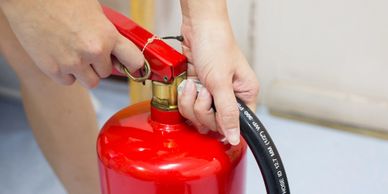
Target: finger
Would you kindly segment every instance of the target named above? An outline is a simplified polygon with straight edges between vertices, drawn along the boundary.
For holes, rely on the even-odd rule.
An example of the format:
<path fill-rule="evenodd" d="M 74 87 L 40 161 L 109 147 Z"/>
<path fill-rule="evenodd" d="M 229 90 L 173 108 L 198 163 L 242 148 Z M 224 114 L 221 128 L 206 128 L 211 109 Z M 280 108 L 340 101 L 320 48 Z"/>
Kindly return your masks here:
<path fill-rule="evenodd" d="M 117 71 L 124 75 L 125 75 L 125 72 L 123 71 L 121 63 L 118 61 L 116 57 L 112 56 L 112 58 L 111 58 L 113 66 L 115 69 Z"/>
<path fill-rule="evenodd" d="M 65 73 L 60 69 L 58 65 L 50 65 L 45 68 L 41 70 L 50 78 L 56 82 L 60 84 L 66 85 L 70 85 L 74 83 L 76 79 L 75 78 L 72 74 L 66 73 Z"/>
<path fill-rule="evenodd" d="M 120 35 L 112 51 L 112 53 L 122 65 L 126 66 L 131 73 L 135 72 L 137 70 L 142 67 L 143 67 L 144 63 L 144 57 L 140 50 L 130 41 L 124 37 Z"/>
<path fill-rule="evenodd" d="M 244 83 L 240 85 L 234 84 L 233 88 L 239 88 L 239 89 L 235 91 L 235 95 L 245 103 L 253 112 L 256 110 L 257 98 L 259 90 L 259 86 L 257 81 L 257 84 L 253 83 L 254 81 L 252 78 L 252 82 Z"/>
<path fill-rule="evenodd" d="M 184 88 L 182 92 L 178 93 L 178 107 L 179 111 L 182 115 L 182 116 L 191 121 L 194 125 L 199 126 L 200 126 L 200 124 L 196 117 L 194 113 L 194 105 L 197 93 L 196 92 L 195 84 L 194 83 L 191 79 L 186 79 Z"/>
<path fill-rule="evenodd" d="M 215 89 L 213 93 L 215 105 L 217 110 L 216 117 L 217 125 L 222 131 L 230 144 L 235 145 L 239 144 L 240 139 L 239 124 L 239 114 L 237 106 L 237 102 L 231 85 L 218 85 Z"/>
<path fill-rule="evenodd" d="M 92 66 L 97 75 L 101 78 L 105 78 L 112 74 L 112 61 L 110 55 L 106 55 L 108 56 L 102 56 L 97 59 L 93 62 Z"/>
<path fill-rule="evenodd" d="M 197 119 L 201 124 L 214 131 L 218 130 L 217 129 L 216 120 L 215 116 L 214 111 L 211 106 L 212 104 L 212 97 L 211 95 L 205 87 L 203 87 L 200 91 L 194 105 L 194 113 Z"/>
<path fill-rule="evenodd" d="M 233 84 L 233 88 L 236 88 L 235 93 L 237 97 L 238 97 L 245 102 L 248 107 L 253 111 L 255 111 L 257 102 L 257 98 L 259 93 L 260 86 L 255 74 L 254 73 L 249 67 L 248 65 L 245 66 L 249 68 L 239 68 L 236 73 L 235 75 L 235 79 Z"/>
<path fill-rule="evenodd" d="M 73 75 L 69 74 L 65 75 L 51 76 L 50 76 L 52 79 L 58 83 L 65 85 L 70 85 L 74 83 L 76 79 L 75 78 Z"/>
<path fill-rule="evenodd" d="M 97 86 L 99 82 L 99 78 L 98 76 L 91 66 L 89 65 L 90 66 L 86 66 L 82 69 L 74 73 L 75 78 L 85 87 L 88 88 L 93 88 Z"/>

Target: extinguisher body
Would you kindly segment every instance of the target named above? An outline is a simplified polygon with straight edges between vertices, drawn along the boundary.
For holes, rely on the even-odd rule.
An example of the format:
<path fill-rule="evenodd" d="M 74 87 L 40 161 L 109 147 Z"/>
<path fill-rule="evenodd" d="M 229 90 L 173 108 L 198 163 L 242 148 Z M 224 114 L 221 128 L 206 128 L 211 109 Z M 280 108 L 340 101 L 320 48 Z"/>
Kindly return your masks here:
<path fill-rule="evenodd" d="M 184 119 L 177 110 L 165 111 L 150 106 L 150 102 L 142 102 L 123 109 L 110 118 L 103 127 L 98 138 L 97 144 L 98 158 L 102 190 L 102 194 L 243 194 L 245 188 L 246 154 L 247 147 L 245 142 L 241 137 L 241 143 L 235 146 L 222 142 L 223 136 L 218 133 L 210 131 L 206 134 L 199 134 L 195 127 Z"/>
<path fill-rule="evenodd" d="M 247 146 L 242 137 L 239 145 L 233 146 L 223 141 L 224 137 L 218 133 L 211 131 L 206 134 L 200 134 L 195 127 L 180 115 L 178 111 L 177 86 L 186 78 L 187 64 L 187 58 L 155 36 L 124 16 L 107 7 L 103 6 L 104 13 L 122 35 L 132 41 L 143 53 L 146 60 L 145 68 L 149 63 L 149 68 L 144 69 L 147 79 L 152 81 L 152 101 L 140 103 L 123 109 L 111 117 L 102 128 L 97 141 L 97 147 L 101 184 L 103 194 L 243 194 L 245 185 L 246 153 Z M 129 77 L 143 77 L 143 72 L 139 70 Z"/>

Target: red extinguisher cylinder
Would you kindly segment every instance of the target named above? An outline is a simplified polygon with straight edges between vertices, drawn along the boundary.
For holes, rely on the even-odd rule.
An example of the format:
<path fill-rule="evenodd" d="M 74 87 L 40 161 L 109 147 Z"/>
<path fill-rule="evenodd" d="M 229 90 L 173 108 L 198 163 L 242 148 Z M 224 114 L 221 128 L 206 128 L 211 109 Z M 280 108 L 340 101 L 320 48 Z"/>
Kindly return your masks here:
<path fill-rule="evenodd" d="M 145 49 L 145 57 L 149 62 L 151 70 L 151 75 L 149 79 L 153 81 L 160 98 L 156 100 L 154 94 L 152 106 L 150 101 L 139 103 L 123 109 L 112 116 L 104 125 L 99 135 L 97 142 L 98 161 L 99 165 L 102 194 L 240 194 L 244 193 L 247 145 L 242 137 L 239 145 L 233 146 L 223 141 L 225 137 L 217 132 L 210 131 L 206 134 L 200 134 L 196 128 L 180 115 L 179 111 L 168 103 L 176 103 L 174 94 L 170 99 L 164 99 L 166 92 L 175 93 L 178 80 L 185 76 L 185 72 L 187 68 L 187 59 L 179 53 L 160 40 L 147 44 L 147 39 L 153 35 L 125 17 L 104 6 L 104 11 L 107 16 L 118 29 L 121 34 L 136 43 L 139 48 L 149 45 Z M 157 106 L 157 103 L 163 103 L 168 101 L 167 108 L 163 105 Z"/>
<path fill-rule="evenodd" d="M 153 108 L 152 114 L 156 114 L 158 118 L 163 118 L 169 114 L 176 119 L 174 124 L 168 124 L 152 120 L 150 110 L 150 102 L 143 102 L 124 109 L 113 116 L 104 126 L 98 138 L 98 150 L 100 174 L 103 194 L 240 194 L 244 193 L 244 182 L 246 163 L 246 145 L 243 138 L 238 146 L 232 146 L 221 141 L 223 137 L 215 132 L 210 132 L 206 135 L 198 133 L 196 129 L 191 125 L 186 124 L 177 111 L 171 111 L 167 115 L 162 111 Z M 169 123 L 174 122 L 169 119 Z"/>

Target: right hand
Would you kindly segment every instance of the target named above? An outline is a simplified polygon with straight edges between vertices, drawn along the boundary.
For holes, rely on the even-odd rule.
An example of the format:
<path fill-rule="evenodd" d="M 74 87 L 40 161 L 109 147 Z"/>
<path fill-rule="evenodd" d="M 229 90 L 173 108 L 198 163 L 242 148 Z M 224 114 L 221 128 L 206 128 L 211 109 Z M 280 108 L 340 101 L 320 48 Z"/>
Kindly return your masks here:
<path fill-rule="evenodd" d="M 183 52 L 187 57 L 190 63 L 189 68 L 188 75 L 192 76 L 196 75 L 205 87 L 197 94 L 194 83 L 188 79 L 182 93 L 178 97 L 178 105 L 180 113 L 194 124 L 200 132 L 209 130 L 216 130 L 225 135 L 226 139 L 233 145 L 239 144 L 240 140 L 239 112 L 236 99 L 237 96 L 246 103 L 252 111 L 255 111 L 257 98 L 259 90 L 259 84 L 255 74 L 239 48 L 234 38 L 228 19 L 214 21 L 206 18 L 206 22 L 193 22 L 191 18 L 187 18 L 183 20 L 182 29 L 182 34 L 184 37 L 183 48 Z M 213 98 L 217 113 L 212 107 Z"/>
<path fill-rule="evenodd" d="M 105 16 L 100 5 L 97 0 L 69 0 L 65 1 L 61 0 L 40 1 L 28 0 L 9 0 L 7 1 L 0 1 L 0 5 L 20 43 L 41 71 L 54 80 L 60 83 L 68 85 L 74 83 L 77 79 L 84 87 L 91 88 L 97 86 L 100 78 L 104 78 L 110 75 L 112 71 L 112 64 L 111 55 L 115 56 L 119 62 L 126 66 L 132 73 L 144 65 L 144 57 L 139 49 L 131 42 L 120 34 L 109 20 Z"/>

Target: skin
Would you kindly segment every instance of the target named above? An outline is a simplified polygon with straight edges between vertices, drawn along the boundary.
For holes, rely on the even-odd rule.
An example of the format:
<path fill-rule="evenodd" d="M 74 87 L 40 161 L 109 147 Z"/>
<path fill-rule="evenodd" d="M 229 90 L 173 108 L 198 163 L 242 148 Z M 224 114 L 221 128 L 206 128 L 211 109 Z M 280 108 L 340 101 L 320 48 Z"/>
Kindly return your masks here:
<path fill-rule="evenodd" d="M 61 1 L 57 0 L 47 1 L 23 0 L 3 0 L 0 5 L 13 31 L 25 50 L 39 69 L 56 82 L 67 85 L 72 85 L 77 79 L 84 87 L 91 88 L 97 86 L 99 79 L 104 78 L 110 75 L 112 71 L 112 64 L 111 55 L 113 55 L 124 65 L 132 71 L 136 70 L 142 66 L 144 62 L 144 58 L 139 49 L 131 42 L 119 34 L 113 25 L 105 16 L 102 11 L 100 4 L 95 0 L 73 0 Z"/>
<path fill-rule="evenodd" d="M 37 67 L 18 41 L 15 36 L 2 12 L 0 10 L 0 54 L 4 57 L 15 72 L 19 79 L 21 94 L 25 111 L 31 128 L 38 144 L 52 168 L 63 184 L 68 193 L 75 194 L 95 194 L 100 193 L 99 186 L 96 151 L 95 144 L 98 132 L 97 120 L 88 91 L 78 83 L 68 86 L 56 83 L 45 74 Z"/>
<path fill-rule="evenodd" d="M 112 55 L 133 72 L 143 65 L 144 57 L 134 44 L 121 36 L 103 14 L 97 0 L 71 0 L 65 1 L 53 0 L 47 1 L 37 0 L 0 0 L 0 7 L 4 14 L 0 13 L 0 46 L 2 54 L 17 74 L 21 84 L 21 91 L 27 116 L 42 150 L 69 193 L 92 194 L 99 193 L 97 170 L 95 152 L 95 141 L 97 134 L 96 116 L 86 89 L 95 87 L 101 78 L 107 77 L 112 71 Z M 193 83 L 188 81 L 182 94 L 179 95 L 179 109 L 183 116 L 190 120 L 200 129 L 217 130 L 224 134 L 229 142 L 234 145 L 239 144 L 239 123 L 235 95 L 239 97 L 254 110 L 258 89 L 258 82 L 252 70 L 237 45 L 233 35 L 228 17 L 225 0 L 181 0 L 183 20 L 181 29 L 184 37 L 183 50 L 190 62 L 189 74 L 197 77 L 208 88 L 201 90 L 197 98 Z M 210 107 L 213 99 L 217 110 L 216 114 Z"/>
<path fill-rule="evenodd" d="M 207 129 L 216 130 L 222 133 L 231 144 L 237 145 L 240 139 L 239 130 L 239 114 L 235 97 L 236 96 L 243 100 L 252 110 L 255 110 L 259 86 L 256 76 L 243 55 L 237 44 L 233 34 L 227 12 L 226 0 L 199 1 L 181 0 L 181 4 L 183 19 L 181 31 L 185 39 L 183 46 L 183 51 L 192 65 L 189 69 L 189 75 L 198 77 L 199 79 L 206 87 L 200 91 L 197 98 L 196 90 L 192 81 L 188 80 L 183 93 L 178 96 L 179 109 L 182 115 L 193 122 L 201 132 Z M 217 112 L 215 113 L 211 107 L 212 101 L 212 96 Z"/>

